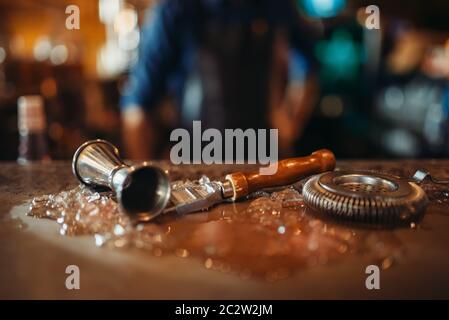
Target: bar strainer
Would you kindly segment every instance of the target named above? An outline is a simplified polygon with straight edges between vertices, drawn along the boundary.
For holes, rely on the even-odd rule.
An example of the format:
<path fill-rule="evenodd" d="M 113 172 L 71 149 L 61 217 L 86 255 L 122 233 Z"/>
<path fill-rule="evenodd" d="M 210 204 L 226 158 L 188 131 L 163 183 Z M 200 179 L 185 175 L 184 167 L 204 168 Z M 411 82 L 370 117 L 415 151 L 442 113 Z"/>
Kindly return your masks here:
<path fill-rule="evenodd" d="M 314 176 L 307 181 L 303 188 L 303 195 L 305 203 L 317 212 L 342 221 L 374 225 L 392 225 L 405 224 L 417 220 L 421 217 L 428 202 L 428 198 L 422 188 L 410 180 L 387 174 L 365 171 L 331 171 Z"/>

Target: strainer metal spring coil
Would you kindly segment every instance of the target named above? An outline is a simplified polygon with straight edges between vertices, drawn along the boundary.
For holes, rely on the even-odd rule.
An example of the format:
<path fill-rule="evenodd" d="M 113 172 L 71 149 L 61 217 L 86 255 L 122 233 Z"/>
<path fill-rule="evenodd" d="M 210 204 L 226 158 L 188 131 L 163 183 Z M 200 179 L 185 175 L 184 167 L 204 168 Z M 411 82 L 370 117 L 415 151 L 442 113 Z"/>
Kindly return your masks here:
<path fill-rule="evenodd" d="M 334 171 L 317 175 L 308 180 L 303 187 L 303 195 L 305 203 L 315 211 L 342 221 L 366 224 L 381 225 L 396 225 L 417 220 L 422 214 L 428 202 L 425 192 L 415 183 L 391 175 L 362 171 Z"/>

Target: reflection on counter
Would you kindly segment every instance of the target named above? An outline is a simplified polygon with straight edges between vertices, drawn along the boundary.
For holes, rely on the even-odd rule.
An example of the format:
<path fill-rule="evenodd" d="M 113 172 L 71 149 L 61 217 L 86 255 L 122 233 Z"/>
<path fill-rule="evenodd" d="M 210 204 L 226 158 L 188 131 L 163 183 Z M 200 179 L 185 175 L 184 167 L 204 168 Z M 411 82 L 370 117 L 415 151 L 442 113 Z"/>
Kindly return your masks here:
<path fill-rule="evenodd" d="M 299 192 L 291 188 L 271 193 L 258 193 L 257 197 L 251 201 L 221 205 L 208 212 L 187 215 L 182 217 L 170 216 L 161 216 L 158 222 L 133 226 L 127 216 L 121 213 L 110 193 L 97 193 L 82 185 L 73 189 L 55 194 L 35 197 L 31 203 L 28 215 L 38 218 L 48 218 L 58 222 L 61 235 L 70 236 L 91 235 L 97 246 L 103 246 L 111 248 L 136 248 L 144 250 L 154 257 L 173 255 L 183 258 L 200 259 L 205 268 L 233 274 L 242 278 L 260 278 L 270 281 L 277 281 L 288 277 L 301 269 L 336 263 L 355 255 L 363 257 L 368 262 L 379 265 L 386 270 L 396 263 L 400 263 L 405 253 L 401 243 L 391 231 L 361 229 L 353 228 L 319 219 L 304 205 L 302 197 Z M 413 223 L 409 228 L 418 229 L 417 225 Z"/>

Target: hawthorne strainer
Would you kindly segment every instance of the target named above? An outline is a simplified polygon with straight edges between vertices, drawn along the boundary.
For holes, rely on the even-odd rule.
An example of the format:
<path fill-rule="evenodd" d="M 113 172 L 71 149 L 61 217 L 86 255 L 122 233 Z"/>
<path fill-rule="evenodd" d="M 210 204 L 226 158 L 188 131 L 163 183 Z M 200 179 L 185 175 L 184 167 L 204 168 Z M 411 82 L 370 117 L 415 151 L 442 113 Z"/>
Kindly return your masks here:
<path fill-rule="evenodd" d="M 303 187 L 303 195 L 305 203 L 315 211 L 342 221 L 375 225 L 396 225 L 402 223 L 409 223 L 420 218 L 426 207 L 428 199 L 423 189 L 414 182 L 410 180 L 387 174 L 363 171 L 332 171 L 317 175 L 309 179 Z M 418 173 L 424 171 L 418 171 L 414 177 L 415 181 L 423 180 L 424 176 L 419 177 Z"/>

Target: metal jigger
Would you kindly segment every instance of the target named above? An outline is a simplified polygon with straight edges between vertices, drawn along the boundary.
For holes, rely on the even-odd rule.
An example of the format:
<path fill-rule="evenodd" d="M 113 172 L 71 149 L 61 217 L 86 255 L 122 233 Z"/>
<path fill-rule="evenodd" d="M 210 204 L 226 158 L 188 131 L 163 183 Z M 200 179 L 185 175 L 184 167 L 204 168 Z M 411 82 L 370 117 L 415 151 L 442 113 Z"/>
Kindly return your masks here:
<path fill-rule="evenodd" d="M 84 184 L 93 187 L 108 187 L 115 192 L 120 206 L 133 220 L 142 221 L 148 221 L 161 213 L 168 203 L 170 196 L 170 185 L 168 177 L 162 169 L 150 165 L 128 166 L 120 158 L 118 149 L 106 140 L 92 140 L 86 142 L 79 147 L 74 155 L 72 163 L 72 170 L 77 179 Z"/>

